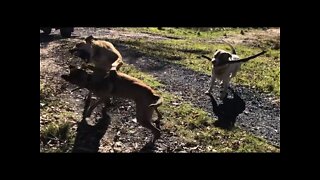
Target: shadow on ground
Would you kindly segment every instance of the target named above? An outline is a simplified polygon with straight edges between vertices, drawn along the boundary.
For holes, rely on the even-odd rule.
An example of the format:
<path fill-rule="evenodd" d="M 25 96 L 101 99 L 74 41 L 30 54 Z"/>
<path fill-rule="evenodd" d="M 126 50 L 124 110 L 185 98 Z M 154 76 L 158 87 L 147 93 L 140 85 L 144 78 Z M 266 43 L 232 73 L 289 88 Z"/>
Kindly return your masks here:
<path fill-rule="evenodd" d="M 236 121 L 238 115 L 242 113 L 245 109 L 245 103 L 237 93 L 235 92 L 230 88 L 230 89 L 233 94 L 233 98 L 228 98 L 228 96 L 227 96 L 223 99 L 222 104 L 218 105 L 216 101 L 212 95 L 208 94 L 209 98 L 210 97 L 213 109 L 213 113 L 218 117 L 218 119 L 215 123 L 215 126 L 225 129 L 230 130 L 233 128 Z"/>

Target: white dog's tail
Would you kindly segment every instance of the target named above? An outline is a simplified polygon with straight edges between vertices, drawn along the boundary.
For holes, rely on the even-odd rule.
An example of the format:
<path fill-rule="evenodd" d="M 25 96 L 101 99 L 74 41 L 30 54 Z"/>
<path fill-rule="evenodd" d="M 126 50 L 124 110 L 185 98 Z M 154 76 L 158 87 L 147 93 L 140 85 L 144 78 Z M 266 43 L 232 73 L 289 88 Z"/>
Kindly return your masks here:
<path fill-rule="evenodd" d="M 259 56 L 266 53 L 268 51 L 263 51 L 255 55 L 245 58 L 237 60 L 231 61 L 227 61 L 223 64 L 232 64 L 237 63 L 246 62 Z"/>
<path fill-rule="evenodd" d="M 235 55 L 236 55 L 236 51 L 234 47 L 229 43 L 223 40 L 222 41 L 231 47 L 232 51 L 231 53 Z"/>
<path fill-rule="evenodd" d="M 209 57 L 205 55 L 200 56 L 207 59 L 210 61 L 211 61 L 213 60 Z"/>

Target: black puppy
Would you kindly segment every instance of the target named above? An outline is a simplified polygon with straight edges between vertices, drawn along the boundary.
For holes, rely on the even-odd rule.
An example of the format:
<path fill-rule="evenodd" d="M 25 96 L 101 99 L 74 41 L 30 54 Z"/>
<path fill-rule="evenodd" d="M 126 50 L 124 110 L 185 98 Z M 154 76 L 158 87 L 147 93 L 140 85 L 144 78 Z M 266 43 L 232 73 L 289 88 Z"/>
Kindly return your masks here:
<path fill-rule="evenodd" d="M 237 93 L 235 93 L 229 86 L 230 91 L 234 94 L 232 99 L 229 99 L 226 95 L 223 99 L 223 103 L 219 105 L 217 103 L 213 96 L 211 94 L 207 94 L 210 98 L 212 103 L 213 109 L 214 114 L 218 117 L 218 119 L 215 123 L 215 126 L 220 127 L 224 129 L 229 129 L 233 128 L 237 117 L 240 114 L 245 110 L 245 102 L 239 97 Z"/>

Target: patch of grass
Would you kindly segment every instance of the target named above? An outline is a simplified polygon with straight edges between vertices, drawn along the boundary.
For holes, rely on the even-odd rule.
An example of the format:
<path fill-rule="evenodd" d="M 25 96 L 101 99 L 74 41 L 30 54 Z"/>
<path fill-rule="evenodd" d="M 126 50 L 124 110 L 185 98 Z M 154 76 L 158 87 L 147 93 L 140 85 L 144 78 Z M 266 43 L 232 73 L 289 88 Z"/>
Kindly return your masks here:
<path fill-rule="evenodd" d="M 198 39 L 193 41 L 186 39 L 172 40 L 163 40 L 151 41 L 138 39 L 122 41 L 120 42 L 129 45 L 132 49 L 142 53 L 148 56 L 162 59 L 164 61 L 182 65 L 195 71 L 211 75 L 211 62 L 199 56 L 205 55 L 212 57 L 216 49 L 222 49 L 230 51 L 231 50 L 229 46 L 225 44 L 202 41 Z M 250 61 L 243 64 L 241 69 L 231 83 L 246 85 L 257 89 L 262 92 L 271 93 L 279 97 L 280 95 L 280 50 L 269 49 L 267 53 Z M 235 46 L 238 55 L 242 58 L 250 56 L 262 51 L 258 48 L 240 44 Z M 177 30 L 173 30 L 174 34 L 182 34 L 179 29 Z M 211 40 L 219 39 L 219 35 L 211 37 Z M 157 28 L 153 29 L 150 27 L 148 31 L 159 31 Z M 134 30 L 144 32 L 146 29 L 136 29 Z"/>
<path fill-rule="evenodd" d="M 71 151 L 75 136 L 75 132 L 71 130 L 71 123 L 69 122 L 61 122 L 55 123 L 57 122 L 53 122 L 48 125 L 43 127 L 40 132 L 40 152 L 69 152 Z"/>
<path fill-rule="evenodd" d="M 72 106 L 67 102 L 57 97 L 56 85 L 50 84 L 50 81 L 44 81 L 40 78 L 40 152 L 46 153 L 49 152 L 70 152 L 72 148 L 75 136 L 74 123 L 77 119 L 80 119 L 80 115 L 74 111 Z"/>
<path fill-rule="evenodd" d="M 177 106 L 172 104 L 179 98 L 173 96 L 166 93 L 161 93 L 165 101 L 164 105 L 160 107 L 160 111 L 164 113 L 165 121 L 164 127 L 168 128 L 170 130 L 175 130 L 177 134 L 184 138 L 188 142 L 194 142 L 196 141 L 203 145 L 207 146 L 207 151 L 210 152 L 279 152 L 279 149 L 269 144 L 264 140 L 249 134 L 242 130 L 238 128 L 236 128 L 230 131 L 221 129 L 213 126 L 214 119 L 210 117 L 208 113 L 198 108 L 194 107 L 189 103 L 182 103 Z"/>
<path fill-rule="evenodd" d="M 166 92 L 157 85 L 158 84 L 163 85 L 151 76 L 136 70 L 131 66 L 127 66 L 126 72 L 131 72 L 131 76 L 143 78 L 147 78 L 149 81 L 153 81 L 153 83 L 149 84 L 152 88 L 159 88 L 158 91 L 164 100 L 163 105 L 158 108 L 162 112 L 164 119 L 162 120 L 164 123 L 163 128 L 176 132 L 179 136 L 192 143 L 198 142 L 208 147 L 208 152 L 279 152 L 279 149 L 269 144 L 264 140 L 249 134 L 244 131 L 237 128 L 231 131 L 220 129 L 213 126 L 214 119 L 212 119 L 208 113 L 199 108 L 194 107 L 191 103 L 185 102 L 179 97 Z"/>
<path fill-rule="evenodd" d="M 244 131 L 237 128 L 236 129 L 231 131 L 227 131 L 213 127 L 207 127 L 205 131 L 197 131 L 196 134 L 195 139 L 196 139 L 207 144 L 210 144 L 212 146 L 212 150 L 220 152 L 279 152 L 279 149 L 278 149 L 273 146 L 271 146 L 264 141 L 263 139 L 249 135 Z"/>
<path fill-rule="evenodd" d="M 43 101 L 48 100 L 52 92 L 52 89 L 49 87 L 48 86 L 47 82 L 46 84 L 45 81 L 42 79 L 40 79 L 40 102 Z"/>
<path fill-rule="evenodd" d="M 155 81 L 153 77 L 147 74 L 144 74 L 139 71 L 132 66 L 132 65 L 127 64 L 121 67 L 121 72 L 125 73 L 136 78 L 141 80 L 150 86 L 156 89 L 165 86 L 157 81 Z"/>
<path fill-rule="evenodd" d="M 73 112 L 72 107 L 68 104 L 60 100 L 52 100 L 54 101 L 47 102 L 46 106 L 40 109 L 40 152 L 70 152 L 74 141 L 75 135 L 75 128 L 73 128 L 77 119 L 80 119 L 80 114 Z"/>
<path fill-rule="evenodd" d="M 171 38 L 180 39 L 203 39 L 215 37 L 220 37 L 226 35 L 231 35 L 239 33 L 241 29 L 239 28 L 231 28 L 227 27 L 225 28 L 213 28 L 207 27 L 209 28 L 199 28 L 195 27 L 185 28 L 182 27 L 180 28 L 164 27 L 162 31 L 157 28 L 153 27 L 149 28 L 128 28 L 128 30 L 136 32 L 140 32 L 163 36 Z"/>

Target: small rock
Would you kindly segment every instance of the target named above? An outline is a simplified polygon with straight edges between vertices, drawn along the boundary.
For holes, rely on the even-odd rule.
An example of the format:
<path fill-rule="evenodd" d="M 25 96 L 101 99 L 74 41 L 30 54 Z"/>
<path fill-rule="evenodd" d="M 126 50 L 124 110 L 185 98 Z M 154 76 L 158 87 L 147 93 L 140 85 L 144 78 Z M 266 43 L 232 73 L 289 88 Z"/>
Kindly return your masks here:
<path fill-rule="evenodd" d="M 187 151 L 183 150 L 181 151 L 178 152 L 180 153 L 187 153 Z"/>
<path fill-rule="evenodd" d="M 133 134 L 137 131 L 133 130 L 129 130 L 128 132 L 129 134 Z"/>
<path fill-rule="evenodd" d="M 122 147 L 122 143 L 119 141 L 115 143 L 115 146 L 118 147 Z"/>
<path fill-rule="evenodd" d="M 119 147 L 117 147 L 113 148 L 113 149 L 115 153 L 120 152 L 123 150 Z"/>
<path fill-rule="evenodd" d="M 173 102 L 172 105 L 177 106 L 180 104 L 178 103 Z"/>

